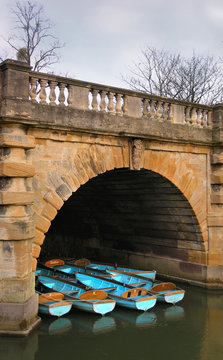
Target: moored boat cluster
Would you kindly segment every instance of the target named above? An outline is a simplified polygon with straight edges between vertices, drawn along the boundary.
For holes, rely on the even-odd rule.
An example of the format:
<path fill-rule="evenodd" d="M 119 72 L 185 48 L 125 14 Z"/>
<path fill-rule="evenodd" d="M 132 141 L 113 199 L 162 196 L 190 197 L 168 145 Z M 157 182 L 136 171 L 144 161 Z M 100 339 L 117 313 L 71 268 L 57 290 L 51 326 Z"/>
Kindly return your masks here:
<path fill-rule="evenodd" d="M 36 278 L 36 290 L 39 294 L 39 312 L 46 315 L 58 316 L 59 317 L 70 311 L 72 307 L 89 312 L 97 313 L 103 315 L 112 311 L 116 305 L 131 309 L 146 311 L 154 307 L 157 301 L 175 304 L 184 298 L 185 291 L 176 287 L 175 283 L 167 282 L 161 282 L 156 279 L 156 271 L 146 271 L 117 266 L 95 263 L 90 263 L 88 260 L 86 264 L 79 265 L 82 262 L 66 263 L 60 259 L 53 259 L 46 262 L 45 265 L 39 263 L 35 272 Z"/>

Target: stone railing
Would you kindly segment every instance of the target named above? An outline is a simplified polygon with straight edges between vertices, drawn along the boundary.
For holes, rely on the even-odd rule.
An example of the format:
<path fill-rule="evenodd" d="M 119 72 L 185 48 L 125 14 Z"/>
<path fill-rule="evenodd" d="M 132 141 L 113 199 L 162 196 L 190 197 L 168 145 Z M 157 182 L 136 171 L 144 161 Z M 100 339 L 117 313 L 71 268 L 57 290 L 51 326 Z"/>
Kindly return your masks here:
<path fill-rule="evenodd" d="M 81 110 L 88 110 L 93 112 L 104 113 L 110 115 L 133 117 L 139 119 L 182 124 L 200 128 L 212 128 L 212 121 L 213 107 L 197 104 L 151 95 L 144 93 L 82 81 L 48 74 L 30 71 L 30 67 L 24 63 L 12 60 L 5 60 L 0 66 L 0 98 L 12 98 L 28 100 L 34 103 L 50 106 L 69 107 Z"/>
<path fill-rule="evenodd" d="M 150 119 L 160 121 L 168 121 L 172 123 L 179 123 L 194 126 L 201 128 L 208 128 L 212 126 L 211 118 L 212 108 L 208 106 L 190 103 L 146 94 L 119 88 L 96 84 L 49 75 L 41 73 L 30 72 L 30 100 L 43 104 L 74 107 L 78 109 L 95 111 L 100 112 L 104 112 L 112 115 L 127 116 L 132 116 L 138 118 Z"/>

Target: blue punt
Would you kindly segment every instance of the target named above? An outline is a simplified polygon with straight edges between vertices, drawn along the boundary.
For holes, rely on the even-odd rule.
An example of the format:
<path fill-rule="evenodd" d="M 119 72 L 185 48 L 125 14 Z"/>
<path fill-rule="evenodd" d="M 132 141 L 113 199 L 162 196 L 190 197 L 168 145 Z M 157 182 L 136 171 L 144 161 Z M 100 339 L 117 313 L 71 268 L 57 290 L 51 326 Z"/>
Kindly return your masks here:
<path fill-rule="evenodd" d="M 116 304 L 116 301 L 112 299 L 109 299 L 107 293 L 103 291 L 99 291 L 95 290 L 86 291 L 85 287 L 82 286 L 70 281 L 63 279 L 59 279 L 52 277 L 39 274 L 38 277 L 39 282 L 47 288 L 59 292 L 63 294 L 65 298 L 69 300 L 75 308 L 89 312 L 96 313 L 103 315 L 113 310 Z"/>
<path fill-rule="evenodd" d="M 76 273 L 76 278 L 83 284 L 94 289 L 101 289 L 108 292 L 110 297 L 116 300 L 117 305 L 132 309 L 146 311 L 155 306 L 157 299 L 157 295 L 151 295 L 146 289 L 142 288 L 135 288 L 124 285 L 116 281 L 107 279 L 94 275 L 80 273 Z"/>
<path fill-rule="evenodd" d="M 86 265 L 87 270 L 88 269 L 97 269 L 102 271 L 106 271 L 107 269 L 112 270 L 117 270 L 121 271 L 134 273 L 134 274 L 145 277 L 149 279 L 154 280 L 156 275 L 156 271 L 154 270 L 150 271 L 131 268 L 119 266 L 115 266 L 104 264 L 93 263 Z"/>
<path fill-rule="evenodd" d="M 133 273 L 137 275 L 143 276 L 149 279 L 154 280 L 156 275 L 156 271 L 155 270 L 151 271 L 134 269 L 125 267 L 118 267 L 105 264 L 91 263 L 87 265 L 83 266 L 72 264 L 68 264 L 63 261 L 65 260 L 59 259 L 50 259 L 52 260 L 48 260 L 45 264 L 46 267 L 61 271 L 68 274 L 73 274 L 73 276 L 76 272 L 87 273 L 94 275 L 98 275 L 108 277 L 108 272 L 106 275 L 106 269 L 112 270 L 112 269 Z"/>
<path fill-rule="evenodd" d="M 123 284 L 128 285 L 135 287 L 142 287 L 148 290 L 152 293 L 157 295 L 158 301 L 170 303 L 175 304 L 183 299 L 185 294 L 185 291 L 176 287 L 176 285 L 170 282 L 159 282 L 157 281 L 153 282 L 144 277 L 134 274 L 130 274 L 124 273 L 120 271 L 114 270 L 106 270 L 111 274 L 113 279 Z"/>
<path fill-rule="evenodd" d="M 72 264 L 67 264 L 61 259 L 51 259 L 46 262 L 45 265 L 46 266 L 42 265 L 41 266 L 46 268 L 60 271 L 71 276 L 75 276 L 75 273 L 78 272 L 89 273 L 89 274 L 105 276 L 106 277 L 110 277 L 110 275 L 106 273 L 107 272 L 99 269 L 98 269 L 85 266 L 76 265 Z"/>
<path fill-rule="evenodd" d="M 70 301 L 65 301 L 64 299 L 64 295 L 60 293 L 52 292 L 53 293 L 48 293 L 44 294 L 38 293 L 39 295 L 39 307 L 38 309 L 40 314 L 51 316 L 55 316 L 59 317 L 62 316 L 67 313 L 71 310 L 72 304 Z"/>

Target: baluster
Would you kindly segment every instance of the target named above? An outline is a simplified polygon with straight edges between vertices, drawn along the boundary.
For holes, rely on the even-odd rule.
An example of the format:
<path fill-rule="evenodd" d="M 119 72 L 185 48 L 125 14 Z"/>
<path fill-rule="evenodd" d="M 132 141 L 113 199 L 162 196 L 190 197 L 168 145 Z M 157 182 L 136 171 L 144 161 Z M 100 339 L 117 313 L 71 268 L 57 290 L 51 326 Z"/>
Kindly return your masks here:
<path fill-rule="evenodd" d="M 157 120 L 161 120 L 162 116 L 161 105 L 162 107 L 162 101 L 158 101 L 157 104 Z"/>
<path fill-rule="evenodd" d="M 56 105 L 55 102 L 56 99 L 55 88 L 57 86 L 57 82 L 55 81 L 50 81 L 49 85 L 50 87 L 50 92 L 49 97 L 50 105 Z"/>
<path fill-rule="evenodd" d="M 60 91 L 58 99 L 60 107 L 61 106 L 63 106 L 65 101 L 65 96 L 64 92 L 65 88 L 65 84 L 63 83 L 59 83 L 59 89 Z"/>
<path fill-rule="evenodd" d="M 116 94 L 116 113 L 117 115 L 121 115 L 122 113 L 122 107 L 121 102 L 122 94 Z"/>
<path fill-rule="evenodd" d="M 97 99 L 98 91 L 97 89 L 93 89 L 92 92 L 92 110 L 97 111 L 98 109 L 98 103 Z"/>
<path fill-rule="evenodd" d="M 124 115 L 128 115 L 128 102 L 127 97 L 125 94 L 123 97 L 123 113 Z"/>
<path fill-rule="evenodd" d="M 110 114 L 114 114 L 114 105 L 113 103 L 114 93 L 110 92 L 108 94 L 108 101 L 109 99 L 108 106 L 108 111 Z"/>
<path fill-rule="evenodd" d="M 31 101 L 36 101 L 36 95 L 37 97 L 36 90 L 37 80 L 35 78 L 31 78 L 30 80 L 30 84 L 31 86 L 29 94 L 31 99 Z"/>
<path fill-rule="evenodd" d="M 192 108 L 191 117 L 191 122 L 192 126 L 195 126 L 196 124 L 196 108 Z"/>
<path fill-rule="evenodd" d="M 201 108 L 201 115 L 200 119 L 201 117 L 200 127 L 204 128 L 207 127 L 207 114 L 206 110 L 202 110 Z"/>
<path fill-rule="evenodd" d="M 211 116 L 212 112 L 207 110 L 204 110 L 203 113 L 202 123 L 203 127 L 207 127 L 210 128 L 212 127 L 211 120 Z"/>
<path fill-rule="evenodd" d="M 170 102 L 169 104 L 169 121 L 172 122 L 173 122 L 173 106 Z"/>
<path fill-rule="evenodd" d="M 168 104 L 169 103 L 165 102 L 163 104 L 163 119 L 165 122 L 168 118 Z"/>
<path fill-rule="evenodd" d="M 73 102 L 73 87 L 72 85 L 68 85 L 67 87 L 68 91 L 68 96 L 67 100 L 68 106 L 72 106 Z"/>
<path fill-rule="evenodd" d="M 149 99 L 143 99 L 143 117 L 148 117 L 148 105 Z"/>
<path fill-rule="evenodd" d="M 202 126 L 202 121 L 201 117 L 202 113 L 201 109 L 198 109 L 197 112 L 197 126 L 201 128 Z"/>
<path fill-rule="evenodd" d="M 190 119 L 191 106 L 187 106 L 186 108 L 185 117 L 185 121 L 187 125 L 191 125 L 191 117 Z"/>
<path fill-rule="evenodd" d="M 101 91 L 100 94 L 101 98 L 100 105 L 100 110 L 104 112 L 105 110 L 106 112 L 106 104 L 105 100 L 107 92 L 105 91 Z"/>
<path fill-rule="evenodd" d="M 212 128 L 213 125 L 212 120 L 213 113 L 212 110 L 208 110 L 206 114 L 206 125 L 208 128 Z"/>
<path fill-rule="evenodd" d="M 155 108 L 154 110 L 155 106 L 155 102 L 156 101 L 152 100 L 150 102 L 150 118 L 153 119 L 155 118 Z"/>
<path fill-rule="evenodd" d="M 39 96 L 40 100 L 41 103 L 45 103 L 46 101 L 46 89 L 45 91 L 46 87 L 47 81 L 43 79 L 41 79 L 40 82 L 40 87 L 41 87 Z"/>
<path fill-rule="evenodd" d="M 206 111 L 201 109 L 200 112 L 201 110 L 200 117 L 200 127 L 206 127 Z"/>

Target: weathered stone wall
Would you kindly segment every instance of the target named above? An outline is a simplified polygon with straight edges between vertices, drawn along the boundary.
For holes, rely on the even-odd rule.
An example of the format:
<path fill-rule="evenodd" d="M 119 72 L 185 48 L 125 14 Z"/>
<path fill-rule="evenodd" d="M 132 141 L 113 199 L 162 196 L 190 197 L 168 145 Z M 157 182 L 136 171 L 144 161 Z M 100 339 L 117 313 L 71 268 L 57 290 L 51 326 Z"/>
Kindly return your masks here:
<path fill-rule="evenodd" d="M 0 272 L 1 276 L 0 287 L 0 331 L 6 327 L 10 330 L 15 328 L 20 331 L 26 329 L 36 315 L 37 309 L 37 300 L 34 291 L 34 274 L 32 271 L 32 248 L 35 226 L 32 216 L 33 212 L 32 207 L 34 196 L 32 189 L 32 178 L 35 172 L 34 167 L 27 158 L 27 151 L 35 146 L 33 137 L 26 134 L 26 130 L 23 126 L 15 125 L 2 125 L 0 129 L 0 142 L 1 150 L 0 173 L 0 201 L 1 205 L 0 210 Z M 15 310 L 14 303 L 20 303 L 27 304 Z M 2 311 L 2 303 L 9 304 Z M 32 305 L 28 303 L 31 297 L 33 298 Z M 26 314 L 24 319 L 24 311 Z"/>
<path fill-rule="evenodd" d="M 51 222 L 55 217 L 65 201 L 83 185 L 82 191 L 84 192 L 84 185 L 92 178 L 115 169 L 129 168 L 132 157 L 131 148 L 132 142 L 125 138 L 93 136 L 60 132 L 54 132 L 31 128 L 28 133 L 35 138 L 36 148 L 29 151 L 29 156 L 35 168 L 36 172 L 33 181 L 33 189 L 35 193 L 35 201 L 33 207 L 35 212 L 34 216 L 36 227 L 36 234 L 33 249 L 33 262 L 35 270 L 36 260 L 40 254 L 45 235 L 49 229 Z M 183 206 L 176 201 L 184 198 L 184 208 L 189 208 L 196 224 L 196 229 L 187 231 L 189 225 L 181 223 L 181 229 L 175 221 L 176 228 L 173 232 L 169 231 L 170 242 L 162 244 L 162 237 L 168 241 L 168 228 L 162 230 L 158 228 L 168 224 L 162 224 L 161 217 L 156 224 L 156 229 L 150 229 L 150 237 L 154 237 L 153 247 L 158 246 L 162 259 L 172 258 L 169 255 L 168 246 L 172 248 L 172 253 L 179 253 L 174 257 L 178 260 L 207 265 L 208 232 L 207 223 L 208 199 L 208 181 L 206 176 L 208 169 L 209 149 L 204 147 L 163 143 L 152 141 L 144 141 L 139 161 L 141 168 L 160 175 L 165 179 L 170 181 L 179 193 L 175 198 L 176 202 L 172 203 L 171 207 Z M 166 207 L 166 216 L 169 210 L 167 204 L 175 197 L 170 195 L 164 199 L 157 195 L 159 201 L 150 200 L 150 208 L 154 209 L 154 204 L 159 204 L 159 212 Z M 165 262 L 161 259 L 156 250 L 154 264 L 161 272 L 165 272 Z M 143 266 L 149 266 L 149 262 L 153 263 L 151 259 L 151 251 L 149 251 L 146 260 L 144 254 L 138 265 Z M 135 253 L 144 253 L 147 245 L 137 244 L 137 238 L 133 248 Z M 100 190 L 94 199 L 95 203 L 100 196 Z M 101 253 L 108 247 L 104 243 Z M 193 277 L 191 270 L 187 276 Z M 124 249 L 127 256 L 129 249 Z M 174 224 L 168 226 L 173 230 Z M 173 235 L 176 240 L 171 242 Z M 96 203 L 94 210 L 98 211 Z M 107 256 L 111 256 L 111 249 Z M 109 249 L 113 248 L 110 243 Z M 177 269 L 174 275 L 177 276 Z M 152 243 L 150 239 L 150 249 Z M 91 244 L 89 248 L 94 248 Z"/>
<path fill-rule="evenodd" d="M 127 140 L 113 138 L 90 136 L 78 134 L 65 134 L 62 132 L 47 132 L 43 130 L 30 129 L 30 134 L 35 137 L 36 147 L 29 153 L 36 170 L 36 174 L 33 180 L 33 188 L 35 192 L 35 201 L 33 207 L 35 212 L 34 217 L 36 228 L 36 234 L 33 249 L 34 265 L 33 269 L 35 269 L 36 259 L 40 255 L 41 246 L 44 240 L 44 235 L 48 230 L 53 219 L 66 200 L 81 186 L 97 175 L 116 168 L 128 167 L 129 161 L 129 146 Z"/>
<path fill-rule="evenodd" d="M 222 133 L 223 123 L 223 106 L 218 104 L 215 108 L 213 126 L 213 134 L 214 144 L 210 160 L 211 161 L 210 180 L 210 195 L 211 205 L 210 210 L 208 214 L 209 238 L 208 265 L 210 265 L 209 271 L 211 277 L 215 266 L 223 265 L 223 151 L 222 147 L 223 141 Z"/>

